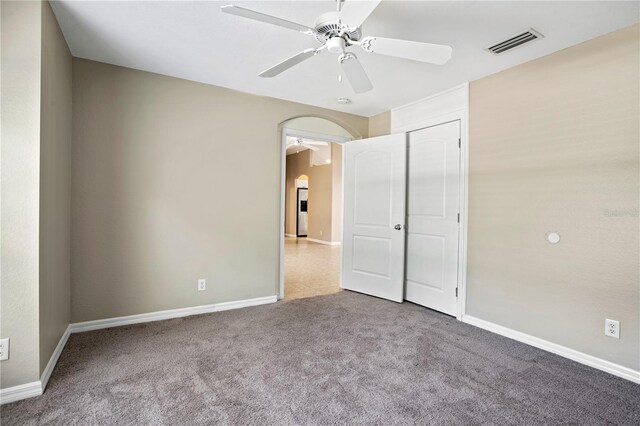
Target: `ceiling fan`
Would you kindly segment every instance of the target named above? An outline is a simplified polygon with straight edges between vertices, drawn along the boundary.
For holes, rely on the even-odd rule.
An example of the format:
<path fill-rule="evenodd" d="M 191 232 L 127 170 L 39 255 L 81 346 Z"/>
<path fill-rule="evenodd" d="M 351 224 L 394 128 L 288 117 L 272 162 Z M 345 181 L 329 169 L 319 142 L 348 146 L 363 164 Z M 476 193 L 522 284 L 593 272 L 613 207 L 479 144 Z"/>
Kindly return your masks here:
<path fill-rule="evenodd" d="M 317 151 L 319 150 L 318 146 L 327 146 L 328 144 L 327 142 L 310 140 L 299 138 L 287 137 L 287 148 L 294 147 L 303 147 L 309 149 L 313 151 Z"/>
<path fill-rule="evenodd" d="M 355 93 L 363 93 L 371 90 L 373 86 L 360 62 L 355 54 L 346 50 L 352 46 L 359 46 L 367 52 L 391 56 L 440 65 L 444 64 L 451 58 L 452 50 L 451 46 L 371 36 L 362 37 L 361 26 L 382 0 L 363 1 L 349 0 L 337 0 L 337 10 L 324 13 L 317 18 L 313 28 L 259 12 L 233 5 L 221 6 L 222 12 L 287 28 L 316 38 L 322 45 L 316 48 L 309 48 L 292 56 L 259 74 L 260 77 L 268 78 L 276 76 L 290 68 L 326 50 L 339 55 L 338 60 Z"/>

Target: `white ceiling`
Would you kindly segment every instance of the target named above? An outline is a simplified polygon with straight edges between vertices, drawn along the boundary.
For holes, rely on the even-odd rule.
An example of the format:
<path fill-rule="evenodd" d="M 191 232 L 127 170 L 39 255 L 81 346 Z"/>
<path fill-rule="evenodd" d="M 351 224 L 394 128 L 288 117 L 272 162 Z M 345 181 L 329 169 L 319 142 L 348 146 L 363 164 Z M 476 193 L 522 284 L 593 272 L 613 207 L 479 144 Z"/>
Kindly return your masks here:
<path fill-rule="evenodd" d="M 453 46 L 453 59 L 443 67 L 377 55 L 355 50 L 374 84 L 374 90 L 364 94 L 354 94 L 347 82 L 338 83 L 339 66 L 335 55 L 325 52 L 271 79 L 257 77 L 261 71 L 304 49 L 320 45 L 314 38 L 290 30 L 221 13 L 220 5 L 236 4 L 311 26 L 318 14 L 336 9 L 334 1 L 243 1 L 229 0 L 225 2 L 149 1 L 138 2 L 114 1 L 76 1 L 63 0 L 53 2 L 52 6 L 74 56 L 289 100 L 367 116 L 373 115 L 441 91 L 461 83 L 479 78 L 638 22 L 640 13 L 639 2 L 586 1 L 482 2 L 384 1 L 363 25 L 364 34 L 446 44 Z M 493 56 L 482 49 L 532 26 L 547 37 L 499 56 Z M 353 103 L 339 106 L 337 97 L 349 97 Z"/>

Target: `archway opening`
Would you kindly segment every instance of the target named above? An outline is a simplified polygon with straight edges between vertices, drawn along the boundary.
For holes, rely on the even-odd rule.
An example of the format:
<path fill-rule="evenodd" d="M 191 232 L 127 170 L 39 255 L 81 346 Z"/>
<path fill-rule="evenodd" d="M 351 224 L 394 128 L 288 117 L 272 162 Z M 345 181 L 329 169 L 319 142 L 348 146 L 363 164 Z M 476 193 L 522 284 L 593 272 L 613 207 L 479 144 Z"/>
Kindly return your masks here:
<path fill-rule="evenodd" d="M 354 131 L 324 117 L 304 116 L 287 120 L 280 124 L 282 148 L 282 174 L 280 276 L 279 298 L 291 299 L 335 293 L 339 291 L 342 230 L 342 144 L 360 137 Z"/>
<path fill-rule="evenodd" d="M 299 188 L 308 188 L 309 184 L 309 178 L 307 175 L 303 174 L 302 174 L 295 179 L 296 187 Z"/>

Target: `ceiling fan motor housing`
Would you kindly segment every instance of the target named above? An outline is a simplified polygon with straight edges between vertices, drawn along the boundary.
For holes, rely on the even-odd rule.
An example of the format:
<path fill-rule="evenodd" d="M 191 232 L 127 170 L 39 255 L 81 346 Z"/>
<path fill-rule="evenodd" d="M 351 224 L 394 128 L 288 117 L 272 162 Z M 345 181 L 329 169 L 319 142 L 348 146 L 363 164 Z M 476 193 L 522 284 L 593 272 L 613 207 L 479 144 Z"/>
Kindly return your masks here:
<path fill-rule="evenodd" d="M 350 31 L 346 31 L 342 37 L 339 37 L 340 33 L 344 28 L 344 25 L 341 25 L 339 21 L 339 12 L 335 11 L 331 11 L 323 14 L 318 17 L 315 23 L 316 38 L 323 44 L 326 42 L 336 38 L 342 38 L 346 46 L 348 46 L 350 40 L 357 41 L 362 37 L 361 29 L 360 28 Z M 335 51 L 331 50 L 331 46 L 329 46 L 329 51 L 342 53 L 342 50 Z"/>

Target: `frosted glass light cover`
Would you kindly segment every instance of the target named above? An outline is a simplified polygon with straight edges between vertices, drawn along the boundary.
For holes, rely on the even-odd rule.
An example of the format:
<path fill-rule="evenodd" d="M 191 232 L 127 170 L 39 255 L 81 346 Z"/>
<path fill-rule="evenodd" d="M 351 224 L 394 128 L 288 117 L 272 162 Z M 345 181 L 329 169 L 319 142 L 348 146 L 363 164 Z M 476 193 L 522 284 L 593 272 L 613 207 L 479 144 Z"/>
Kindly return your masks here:
<path fill-rule="evenodd" d="M 547 241 L 552 244 L 557 244 L 560 240 L 560 235 L 556 232 L 551 232 L 547 234 Z"/>

